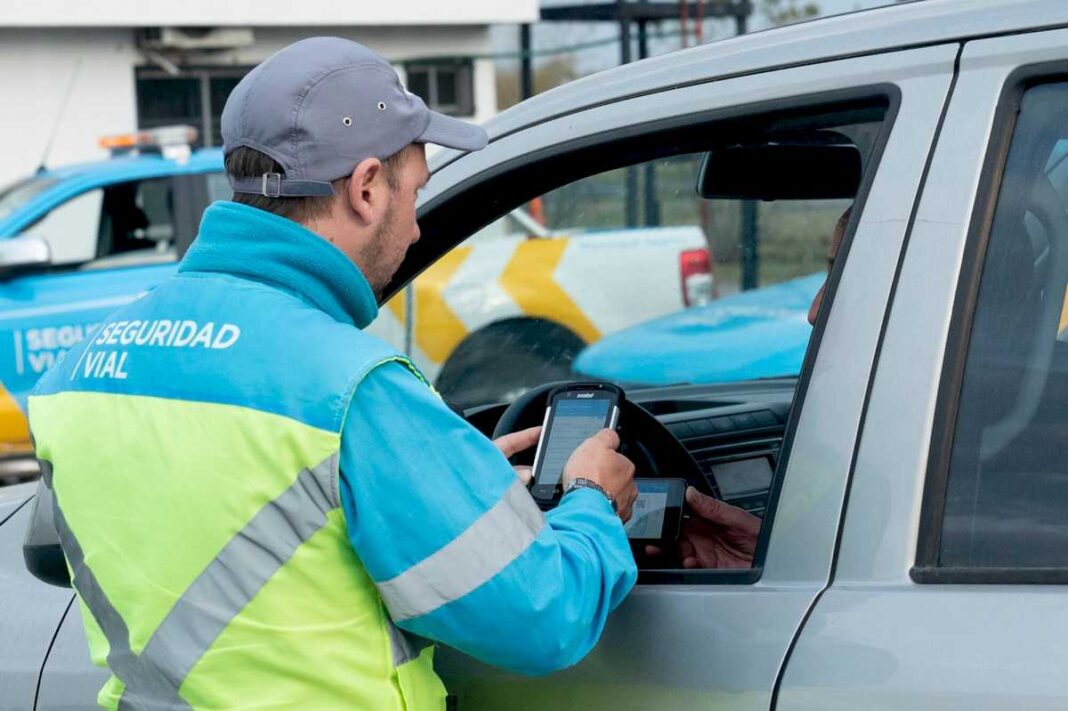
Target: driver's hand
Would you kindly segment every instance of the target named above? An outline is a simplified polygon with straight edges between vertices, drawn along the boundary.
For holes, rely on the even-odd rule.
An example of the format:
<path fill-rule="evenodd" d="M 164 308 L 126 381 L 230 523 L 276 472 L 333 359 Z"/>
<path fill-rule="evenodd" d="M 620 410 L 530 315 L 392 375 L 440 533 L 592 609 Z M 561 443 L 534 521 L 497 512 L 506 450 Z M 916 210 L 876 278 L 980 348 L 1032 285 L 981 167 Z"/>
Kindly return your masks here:
<path fill-rule="evenodd" d="M 701 493 L 689 486 L 686 491 L 686 501 L 692 514 L 683 524 L 678 545 L 679 560 L 683 568 L 751 568 L 761 524 L 761 519 L 741 509 Z M 662 551 L 656 546 L 646 546 L 646 552 L 650 555 L 661 555 Z"/>
<path fill-rule="evenodd" d="M 603 429 L 595 435 L 584 441 L 571 455 L 564 467 L 562 484 L 566 487 L 569 482 L 576 478 L 585 478 L 595 482 L 612 495 L 616 502 L 619 515 L 624 524 L 630 519 L 633 505 L 638 493 L 634 480 L 635 466 L 631 461 L 616 451 L 621 443 L 617 433 L 610 429 Z"/>
<path fill-rule="evenodd" d="M 494 440 L 493 443 L 503 454 L 507 458 L 533 447 L 537 444 L 542 429 L 540 425 L 505 435 Z M 513 468 L 524 485 L 529 485 L 532 475 L 532 467 L 528 465 L 515 465 Z"/>

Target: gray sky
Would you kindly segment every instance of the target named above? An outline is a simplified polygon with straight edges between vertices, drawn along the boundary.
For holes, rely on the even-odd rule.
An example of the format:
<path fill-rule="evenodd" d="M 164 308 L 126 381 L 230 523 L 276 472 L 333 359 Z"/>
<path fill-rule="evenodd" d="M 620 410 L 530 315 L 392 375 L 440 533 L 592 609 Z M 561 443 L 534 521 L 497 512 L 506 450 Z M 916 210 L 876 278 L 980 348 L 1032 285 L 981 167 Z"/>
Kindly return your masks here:
<path fill-rule="evenodd" d="M 535 50 L 540 51 L 610 39 L 618 36 L 618 28 L 610 23 L 543 23 L 535 25 L 533 34 Z M 619 45 L 610 43 L 596 48 L 580 50 L 574 53 L 574 62 L 584 74 L 614 66 L 619 60 Z M 817 3 L 823 16 L 837 14 L 884 5 L 893 4 L 893 0 L 809 0 Z M 514 26 L 501 26 L 494 28 L 494 48 L 496 52 L 512 52 L 518 50 L 518 28 Z M 707 20 L 705 26 L 705 41 L 731 37 L 734 33 L 733 20 Z M 680 47 L 678 35 L 650 41 L 650 51 L 652 55 L 660 54 Z M 766 28 L 767 24 L 760 14 L 755 12 L 750 25 L 752 29 Z M 544 0 L 543 5 L 574 4 L 583 4 L 575 1 Z M 677 33 L 677 23 L 665 24 L 664 30 Z"/>

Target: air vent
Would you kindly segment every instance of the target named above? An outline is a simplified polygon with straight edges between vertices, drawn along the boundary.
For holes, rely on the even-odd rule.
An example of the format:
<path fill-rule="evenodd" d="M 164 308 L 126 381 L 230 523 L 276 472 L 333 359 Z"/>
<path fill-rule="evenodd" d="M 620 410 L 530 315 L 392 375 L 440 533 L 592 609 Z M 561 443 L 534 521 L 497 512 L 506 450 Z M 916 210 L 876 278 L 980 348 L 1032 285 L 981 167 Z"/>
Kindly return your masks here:
<path fill-rule="evenodd" d="M 710 481 L 717 480 L 722 498 L 759 516 L 763 515 L 774 469 L 782 443 L 784 423 L 770 409 L 753 412 L 743 412 L 668 424 L 669 429 L 680 439 Z"/>
<path fill-rule="evenodd" d="M 725 436 L 749 435 L 763 431 L 771 432 L 782 429 L 783 423 L 772 410 L 758 410 L 672 422 L 667 424 L 670 431 L 682 441 L 697 438 L 708 437 L 720 439 Z"/>

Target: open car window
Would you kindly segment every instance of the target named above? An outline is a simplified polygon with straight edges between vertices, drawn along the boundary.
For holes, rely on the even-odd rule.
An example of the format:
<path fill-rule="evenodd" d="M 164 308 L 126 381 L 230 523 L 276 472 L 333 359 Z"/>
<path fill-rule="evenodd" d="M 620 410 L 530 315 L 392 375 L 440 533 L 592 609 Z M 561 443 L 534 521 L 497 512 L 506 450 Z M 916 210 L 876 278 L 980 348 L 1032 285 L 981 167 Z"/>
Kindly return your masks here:
<path fill-rule="evenodd" d="M 808 311 L 826 276 L 833 231 L 850 205 L 881 122 L 869 120 L 802 128 L 794 121 L 781 129 L 683 146 L 673 153 L 665 146 L 648 145 L 628 163 L 568 181 L 562 173 L 556 185 L 515 205 L 442 256 L 384 308 L 381 330 L 404 331 L 412 353 L 443 395 L 462 407 L 505 401 L 540 383 L 571 378 L 607 379 L 634 388 L 797 377 L 811 336 Z M 738 166 L 756 163 L 764 169 L 739 175 Z"/>
<path fill-rule="evenodd" d="M 808 313 L 826 281 L 837 226 L 843 235 L 855 200 L 870 176 L 886 124 L 887 102 L 876 100 L 839 111 L 824 109 L 701 125 L 582 147 L 476 181 L 421 215 L 422 240 L 413 245 L 372 330 L 405 347 L 440 392 L 488 434 L 505 403 L 544 383 L 569 380 L 607 380 L 622 386 L 683 449 L 709 490 L 760 518 L 766 514 L 777 471 L 785 471 L 780 456 L 794 392 L 812 333 Z M 649 574 L 663 569 L 663 562 L 639 561 Z M 419 274 L 414 264 L 430 264 Z"/>

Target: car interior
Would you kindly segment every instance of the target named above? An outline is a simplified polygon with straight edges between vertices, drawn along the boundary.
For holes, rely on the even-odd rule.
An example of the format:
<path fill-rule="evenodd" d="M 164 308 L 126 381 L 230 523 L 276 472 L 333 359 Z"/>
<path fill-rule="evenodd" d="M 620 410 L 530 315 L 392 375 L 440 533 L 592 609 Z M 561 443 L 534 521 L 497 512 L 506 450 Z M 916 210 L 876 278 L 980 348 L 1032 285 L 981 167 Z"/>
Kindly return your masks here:
<path fill-rule="evenodd" d="M 694 190 L 701 198 L 761 201 L 854 199 L 863 194 L 865 169 L 878 150 L 885 105 L 866 105 L 828 114 L 770 117 L 763 126 L 725 124 L 719 141 L 708 141 L 708 125 L 671 130 L 669 140 L 622 141 L 606 146 L 580 149 L 562 158 L 544 157 L 540 164 L 514 167 L 523 180 L 508 180 L 508 167 L 492 183 L 464 186 L 465 198 L 429 204 L 420 219 L 424 237 L 412 249 L 385 298 L 402 287 L 441 252 L 501 214 L 554 186 L 552 176 L 584 174 L 649 158 L 650 146 L 666 155 L 702 149 L 705 155 Z M 784 457 L 793 404 L 818 339 L 813 337 L 801 376 L 738 382 L 626 388 L 626 403 L 619 418 L 622 449 L 637 465 L 637 477 L 680 477 L 699 490 L 769 520 L 773 512 L 776 474 Z M 469 422 L 490 437 L 542 423 L 552 382 L 533 388 L 512 402 L 485 403 L 462 411 Z M 707 575 L 721 574 L 721 580 L 756 580 L 767 532 L 763 530 L 753 569 L 741 571 L 699 571 L 679 569 L 674 555 L 651 556 L 634 545 L 642 583 L 711 582 Z M 470 205 L 491 205 L 494 212 L 475 214 Z M 532 451 L 515 458 L 514 463 L 532 463 Z M 519 183 L 527 189 L 508 192 Z"/>

